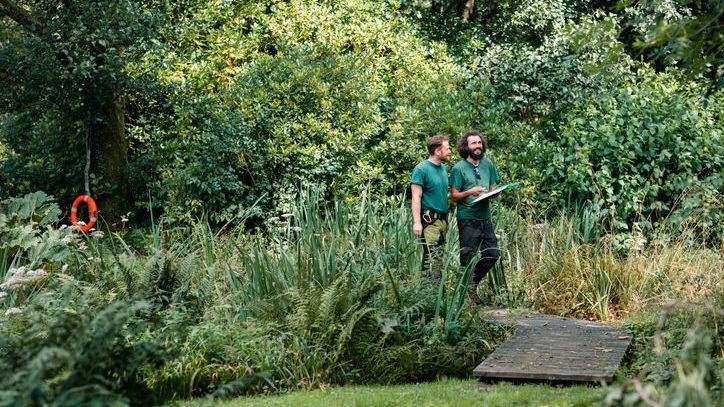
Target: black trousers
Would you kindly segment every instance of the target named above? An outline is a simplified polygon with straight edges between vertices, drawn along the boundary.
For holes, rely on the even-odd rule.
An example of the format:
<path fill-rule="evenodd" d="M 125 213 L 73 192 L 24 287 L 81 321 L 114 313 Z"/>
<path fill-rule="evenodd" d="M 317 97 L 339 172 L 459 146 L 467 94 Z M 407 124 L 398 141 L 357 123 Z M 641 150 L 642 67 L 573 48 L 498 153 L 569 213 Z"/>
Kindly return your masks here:
<path fill-rule="evenodd" d="M 474 267 L 473 278 L 474 288 L 492 268 L 500 256 L 500 252 L 492 223 L 490 219 L 480 221 L 476 220 L 458 219 L 459 237 L 460 246 L 461 250 L 460 255 L 460 262 L 462 267 L 467 267 L 472 258 L 480 251 L 482 257 Z"/>

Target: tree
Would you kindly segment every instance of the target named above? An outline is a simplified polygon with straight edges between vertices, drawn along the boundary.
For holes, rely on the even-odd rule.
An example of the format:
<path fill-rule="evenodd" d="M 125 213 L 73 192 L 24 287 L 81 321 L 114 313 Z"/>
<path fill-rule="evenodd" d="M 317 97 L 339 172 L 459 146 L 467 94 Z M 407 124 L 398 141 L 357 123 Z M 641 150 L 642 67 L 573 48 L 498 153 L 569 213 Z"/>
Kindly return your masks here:
<path fill-rule="evenodd" d="M 45 1 L 35 0 L 24 2 L 0 0 L 0 22 L 6 27 L 0 30 L 0 112 L 11 115 L 22 124 L 13 128 L 19 131 L 0 133 L 11 150 L 15 147 L 27 150 L 28 137 L 42 122 L 44 131 L 41 137 L 50 145 L 60 140 L 71 149 L 88 146 L 91 152 L 91 191 L 98 201 L 102 217 L 111 224 L 129 209 L 128 148 L 125 132 L 126 105 L 124 91 L 134 83 L 124 72 L 124 63 L 143 47 L 158 19 L 148 6 L 159 6 L 135 1 L 106 0 L 86 1 Z M 77 181 L 69 193 L 83 192 L 81 170 L 76 176 Z M 48 172 L 70 169 L 41 168 Z M 41 161 L 43 149 L 35 151 Z"/>
<path fill-rule="evenodd" d="M 668 65 L 677 66 L 694 75 L 704 75 L 710 82 L 709 93 L 724 86 L 724 18 L 724 0 L 630 0 L 625 3 L 630 26 L 635 35 L 634 46 L 641 50 L 647 58 Z"/>

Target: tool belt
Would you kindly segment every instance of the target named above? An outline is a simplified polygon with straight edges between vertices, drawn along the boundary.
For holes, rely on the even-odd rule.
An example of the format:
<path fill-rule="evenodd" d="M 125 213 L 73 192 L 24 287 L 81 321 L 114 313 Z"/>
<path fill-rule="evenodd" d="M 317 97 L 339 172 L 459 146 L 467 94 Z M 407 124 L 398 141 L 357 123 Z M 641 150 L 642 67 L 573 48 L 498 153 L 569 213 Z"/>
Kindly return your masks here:
<path fill-rule="evenodd" d="M 434 223 L 437 220 L 442 220 L 447 222 L 447 218 L 448 214 L 446 213 L 440 213 L 430 210 L 423 210 L 421 214 L 421 218 L 425 223 L 430 224 Z"/>

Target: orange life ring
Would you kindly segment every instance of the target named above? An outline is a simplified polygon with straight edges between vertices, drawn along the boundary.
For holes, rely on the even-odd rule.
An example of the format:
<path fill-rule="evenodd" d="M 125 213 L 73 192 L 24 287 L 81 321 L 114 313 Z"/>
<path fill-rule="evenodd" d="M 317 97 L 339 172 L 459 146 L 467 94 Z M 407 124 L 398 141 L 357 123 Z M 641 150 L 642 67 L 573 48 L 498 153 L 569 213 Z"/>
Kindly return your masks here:
<path fill-rule="evenodd" d="M 90 218 L 87 224 L 80 226 L 80 230 L 85 233 L 89 231 L 95 225 L 97 218 L 97 207 L 95 202 L 90 195 L 79 195 L 75 200 L 72 205 L 71 210 L 70 219 L 73 225 L 78 225 L 78 216 L 77 214 L 79 206 L 84 202 L 88 205 L 89 215 Z"/>

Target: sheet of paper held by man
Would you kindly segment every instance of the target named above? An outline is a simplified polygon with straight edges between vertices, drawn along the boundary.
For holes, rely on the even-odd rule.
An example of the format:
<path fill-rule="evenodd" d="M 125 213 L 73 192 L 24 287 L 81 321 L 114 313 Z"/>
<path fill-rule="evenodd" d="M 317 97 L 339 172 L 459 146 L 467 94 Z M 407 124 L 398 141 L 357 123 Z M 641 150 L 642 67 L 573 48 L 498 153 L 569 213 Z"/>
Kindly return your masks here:
<path fill-rule="evenodd" d="M 473 202 L 474 203 L 481 201 L 488 198 L 496 195 L 502 192 L 506 189 L 513 185 L 511 184 L 507 184 L 500 187 L 498 187 L 494 190 L 489 192 L 484 193 L 478 196 Z"/>

